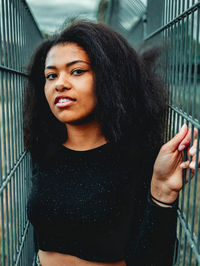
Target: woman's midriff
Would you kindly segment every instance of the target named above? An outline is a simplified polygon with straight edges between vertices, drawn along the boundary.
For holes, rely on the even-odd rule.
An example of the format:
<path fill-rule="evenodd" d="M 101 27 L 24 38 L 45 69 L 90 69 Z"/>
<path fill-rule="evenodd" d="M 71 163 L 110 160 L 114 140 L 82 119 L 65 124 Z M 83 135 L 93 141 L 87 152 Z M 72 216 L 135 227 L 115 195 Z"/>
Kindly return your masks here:
<path fill-rule="evenodd" d="M 71 255 L 58 253 L 56 252 L 52 252 L 39 250 L 39 256 L 40 262 L 42 266 L 86 266 L 126 266 L 126 264 L 124 260 L 123 260 L 116 262 L 107 262 L 109 263 L 101 262 L 94 262 L 83 260 L 77 257 Z"/>

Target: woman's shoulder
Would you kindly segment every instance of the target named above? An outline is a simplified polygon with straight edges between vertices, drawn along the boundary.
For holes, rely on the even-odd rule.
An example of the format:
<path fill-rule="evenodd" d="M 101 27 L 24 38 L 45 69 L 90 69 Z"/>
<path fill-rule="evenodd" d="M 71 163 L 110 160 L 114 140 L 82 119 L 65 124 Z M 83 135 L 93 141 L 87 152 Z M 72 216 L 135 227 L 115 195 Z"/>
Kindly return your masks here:
<path fill-rule="evenodd" d="M 49 144 L 45 146 L 41 146 L 41 149 L 36 152 L 38 153 L 34 153 L 34 151 L 31 155 L 32 163 L 32 167 L 33 171 L 37 171 L 40 169 L 50 168 L 54 166 L 57 162 L 58 161 L 60 156 L 61 156 L 61 143 L 60 145 L 56 143 L 47 143 Z"/>

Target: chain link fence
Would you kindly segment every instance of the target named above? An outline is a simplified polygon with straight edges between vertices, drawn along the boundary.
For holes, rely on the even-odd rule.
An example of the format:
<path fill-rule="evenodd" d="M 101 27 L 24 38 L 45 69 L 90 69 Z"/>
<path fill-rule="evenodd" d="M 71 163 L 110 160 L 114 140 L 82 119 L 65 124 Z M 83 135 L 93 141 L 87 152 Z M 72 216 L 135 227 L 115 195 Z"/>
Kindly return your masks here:
<path fill-rule="evenodd" d="M 139 0 L 112 0 L 107 1 L 106 18 L 108 24 L 123 35 L 135 48 L 142 47 L 146 49 L 150 47 L 160 45 L 163 50 L 163 57 L 161 62 L 164 66 L 163 76 L 166 81 L 167 87 L 169 94 L 169 111 L 166 118 L 168 122 L 168 128 L 165 137 L 165 142 L 177 133 L 183 123 L 186 123 L 191 130 L 192 140 L 194 135 L 194 128 L 197 128 L 197 150 L 199 150 L 200 126 L 200 34 L 199 30 L 200 18 L 200 0 L 147 0 L 146 6 Z M 192 181 L 191 178 L 191 172 L 189 169 L 189 177 L 186 183 L 186 172 L 183 170 L 183 181 L 184 185 L 179 197 L 178 219 L 177 226 L 177 235 L 179 242 L 177 249 L 176 259 L 174 258 L 173 265 L 200 265 L 200 185 L 198 169 L 197 167 Z M 200 156 L 196 152 L 196 164 Z M 187 158 L 187 154 L 185 154 L 185 159 Z"/>
<path fill-rule="evenodd" d="M 34 47 L 42 40 L 42 36 L 25 1 L 21 0 L 0 0 L 0 135 L 1 139 L 0 146 L 0 266 L 7 266 L 16 265 L 27 266 L 32 265 L 34 253 L 32 228 L 27 220 L 26 207 L 27 197 L 30 186 L 31 167 L 30 162 L 30 156 L 24 150 L 23 144 L 22 121 L 22 107 L 24 83 L 26 79 L 25 67 Z"/>

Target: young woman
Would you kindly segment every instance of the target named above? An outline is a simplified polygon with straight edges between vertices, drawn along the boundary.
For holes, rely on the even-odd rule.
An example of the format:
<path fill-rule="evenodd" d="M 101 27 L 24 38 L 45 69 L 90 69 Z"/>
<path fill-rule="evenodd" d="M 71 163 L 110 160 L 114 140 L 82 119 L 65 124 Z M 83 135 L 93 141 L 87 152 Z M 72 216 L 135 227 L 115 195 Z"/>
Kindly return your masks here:
<path fill-rule="evenodd" d="M 43 42 L 35 53 L 29 66 L 29 72 L 24 101 L 24 134 L 25 146 L 31 153 L 33 164 L 32 190 L 28 202 L 28 216 L 34 227 L 36 246 L 38 253 L 37 265 L 48 266 L 70 266 L 74 265 L 85 266 L 114 266 L 171 265 L 176 237 L 176 211 L 178 194 L 182 186 L 182 168 L 189 168 L 194 172 L 196 156 L 196 129 L 194 133 L 194 140 L 191 139 L 191 132 L 185 124 L 178 134 L 168 142 L 162 146 L 163 116 L 166 109 L 166 99 L 162 84 L 150 66 L 152 53 L 140 57 L 120 35 L 104 25 L 85 22 L 75 22 L 58 35 Z M 183 150 L 190 146 L 187 154 L 192 156 L 192 162 L 189 166 L 189 160 L 183 163 Z"/>

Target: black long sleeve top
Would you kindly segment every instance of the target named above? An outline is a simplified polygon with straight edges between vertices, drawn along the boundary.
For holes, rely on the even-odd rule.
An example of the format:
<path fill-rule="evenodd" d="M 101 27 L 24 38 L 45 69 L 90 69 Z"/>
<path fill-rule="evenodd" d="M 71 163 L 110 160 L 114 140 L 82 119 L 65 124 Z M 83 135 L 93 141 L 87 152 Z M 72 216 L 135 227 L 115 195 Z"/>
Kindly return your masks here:
<path fill-rule="evenodd" d="M 176 237 L 176 208 L 168 208 L 160 207 L 151 200 L 148 194 L 152 172 L 152 163 L 148 163 L 141 154 L 129 152 L 121 146 L 113 143 L 108 143 L 95 149 L 84 151 L 75 151 L 62 146 L 56 148 L 51 159 L 46 164 L 34 163 L 33 167 L 32 188 L 29 198 L 27 209 L 29 219 L 34 227 L 36 240 L 39 250 L 52 251 L 73 255 L 85 260 L 99 262 L 113 262 L 122 260 L 126 261 L 127 266 L 144 266 L 171 265 Z"/>

